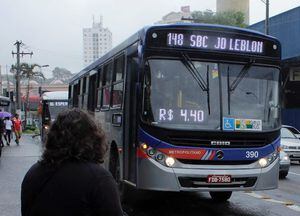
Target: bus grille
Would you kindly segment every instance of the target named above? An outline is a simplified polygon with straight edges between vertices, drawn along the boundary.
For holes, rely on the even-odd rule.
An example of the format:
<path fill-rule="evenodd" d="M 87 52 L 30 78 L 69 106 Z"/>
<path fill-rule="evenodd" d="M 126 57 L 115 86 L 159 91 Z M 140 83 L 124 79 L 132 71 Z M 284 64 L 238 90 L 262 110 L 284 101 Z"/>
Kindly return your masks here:
<path fill-rule="evenodd" d="M 180 159 L 176 159 L 180 162 L 184 164 L 202 165 L 247 165 L 255 162 L 255 160 L 242 160 L 233 161 L 217 160 L 218 161 L 212 160 L 196 160 Z"/>
<path fill-rule="evenodd" d="M 261 147 L 265 146 L 267 143 L 265 139 L 245 139 L 247 138 L 241 139 L 230 138 L 224 139 L 217 139 L 219 138 L 212 139 L 194 138 L 188 137 L 190 138 L 174 137 L 169 137 L 169 140 L 172 145 L 179 146 L 186 146 L 199 147 L 220 148 L 242 148 L 251 147 L 249 148 Z M 231 145 L 211 145 L 211 141 L 229 141 Z"/>
<path fill-rule="evenodd" d="M 202 188 L 200 187 L 207 188 L 227 188 L 242 187 L 246 188 L 248 187 L 252 187 L 255 185 L 257 178 L 255 177 L 248 177 L 236 178 L 232 178 L 232 182 L 230 183 L 207 183 L 207 178 L 186 177 L 185 177 L 180 177 L 178 178 L 181 186 L 187 188 Z"/>

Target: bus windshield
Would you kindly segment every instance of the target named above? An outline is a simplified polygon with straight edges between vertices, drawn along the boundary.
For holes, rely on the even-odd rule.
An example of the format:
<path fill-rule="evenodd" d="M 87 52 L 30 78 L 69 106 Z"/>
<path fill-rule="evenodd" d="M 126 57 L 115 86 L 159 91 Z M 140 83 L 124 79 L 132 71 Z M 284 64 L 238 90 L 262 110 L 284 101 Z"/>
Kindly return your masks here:
<path fill-rule="evenodd" d="M 159 59 L 149 58 L 146 62 L 144 84 L 144 94 L 143 117 L 145 121 L 151 124 L 166 128 L 181 129 L 220 130 L 223 126 L 222 119 L 233 119 L 246 124 L 248 119 L 256 124 L 256 130 L 270 130 L 279 127 L 280 122 L 279 111 L 279 72 L 278 68 L 254 66 L 250 64 L 227 64 L 207 62 L 187 59 Z M 238 128 L 239 124 L 236 129 L 243 129 L 242 127 Z"/>
<path fill-rule="evenodd" d="M 64 110 L 68 108 L 68 102 L 66 101 L 45 101 L 44 104 L 44 115 L 43 117 L 46 122 L 53 121 L 54 121 L 59 113 Z"/>

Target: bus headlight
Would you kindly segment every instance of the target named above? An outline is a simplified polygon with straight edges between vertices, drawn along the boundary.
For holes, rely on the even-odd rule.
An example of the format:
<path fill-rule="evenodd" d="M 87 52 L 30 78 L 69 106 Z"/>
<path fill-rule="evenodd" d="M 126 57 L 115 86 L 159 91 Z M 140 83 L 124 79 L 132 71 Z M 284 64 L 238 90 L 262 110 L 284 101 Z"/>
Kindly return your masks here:
<path fill-rule="evenodd" d="M 165 162 L 168 167 L 172 167 L 174 165 L 175 161 L 175 159 L 171 157 L 167 157 L 165 161 Z"/>
<path fill-rule="evenodd" d="M 261 167 L 266 167 L 268 163 L 268 160 L 266 158 L 262 158 L 258 161 Z"/>
<path fill-rule="evenodd" d="M 176 162 L 175 158 L 169 156 L 165 154 L 150 146 L 149 146 L 145 143 L 141 143 L 140 145 L 140 149 L 144 152 L 151 158 L 157 162 L 164 166 L 171 167 L 173 167 Z"/>
<path fill-rule="evenodd" d="M 274 151 L 274 152 L 265 157 L 258 160 L 258 163 L 261 168 L 267 167 L 268 166 L 276 160 L 279 154 L 277 151 Z"/>

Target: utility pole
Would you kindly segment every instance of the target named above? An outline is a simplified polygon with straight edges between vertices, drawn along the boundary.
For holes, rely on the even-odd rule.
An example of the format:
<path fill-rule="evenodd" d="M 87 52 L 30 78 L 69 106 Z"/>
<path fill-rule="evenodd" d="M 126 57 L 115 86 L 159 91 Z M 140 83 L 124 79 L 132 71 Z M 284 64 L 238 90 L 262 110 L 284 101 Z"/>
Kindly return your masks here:
<path fill-rule="evenodd" d="M 266 11 L 265 26 L 265 34 L 268 35 L 269 35 L 269 0 L 261 0 L 261 2 L 263 2 L 266 6 Z"/>
<path fill-rule="evenodd" d="M 265 28 L 265 34 L 268 35 L 269 35 L 269 0 L 266 0 L 266 13 Z"/>
<path fill-rule="evenodd" d="M 23 45 L 22 41 L 16 41 L 14 45 L 16 46 L 17 50 L 17 52 L 12 52 L 13 57 L 15 54 L 17 57 L 16 74 L 16 109 L 18 114 L 20 115 L 21 100 L 20 95 L 20 70 L 21 72 L 20 63 L 20 57 L 23 57 L 24 55 L 28 55 L 32 56 L 33 54 L 33 52 L 20 52 L 20 48 L 22 44 Z"/>

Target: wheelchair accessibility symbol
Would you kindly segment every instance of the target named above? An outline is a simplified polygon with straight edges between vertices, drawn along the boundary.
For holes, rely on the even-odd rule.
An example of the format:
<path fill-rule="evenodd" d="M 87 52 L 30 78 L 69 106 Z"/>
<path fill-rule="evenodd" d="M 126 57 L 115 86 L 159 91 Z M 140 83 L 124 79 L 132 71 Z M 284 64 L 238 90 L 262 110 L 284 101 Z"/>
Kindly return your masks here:
<path fill-rule="evenodd" d="M 234 126 L 235 122 L 235 119 L 233 118 L 223 118 L 223 130 L 232 131 L 234 131 L 235 125 Z"/>

